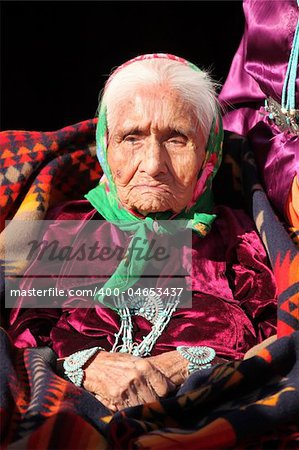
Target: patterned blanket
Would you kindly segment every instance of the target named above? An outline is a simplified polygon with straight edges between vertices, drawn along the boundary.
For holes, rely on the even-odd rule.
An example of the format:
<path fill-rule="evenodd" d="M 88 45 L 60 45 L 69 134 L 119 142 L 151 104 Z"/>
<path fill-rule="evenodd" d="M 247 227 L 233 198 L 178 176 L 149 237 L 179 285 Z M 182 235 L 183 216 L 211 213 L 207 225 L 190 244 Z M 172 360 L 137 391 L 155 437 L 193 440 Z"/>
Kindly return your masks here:
<path fill-rule="evenodd" d="M 297 249 L 271 207 L 260 185 L 252 155 L 245 140 L 226 135 L 224 163 L 215 184 L 216 195 L 221 200 L 226 199 L 238 206 L 242 203 L 250 208 L 258 230 L 267 250 L 277 283 L 279 297 L 278 314 L 278 340 L 248 360 L 221 364 L 210 369 L 192 374 L 175 396 L 157 402 L 123 410 L 112 416 L 92 395 L 64 380 L 55 373 L 56 356 L 50 348 L 15 349 L 4 329 L 0 331 L 1 353 L 0 382 L 1 449 L 58 449 L 187 449 L 299 449 L 299 257 Z M 90 120 L 53 132 L 34 132 L 12 131 L 1 133 L 0 177 L 1 185 L 1 230 L 5 229 L 5 219 L 42 219 L 49 208 L 64 200 L 81 198 L 100 179 L 100 168 L 95 157 L 94 134 L 96 120 Z M 3 326 L 7 311 L 2 300 Z M 23 236 L 16 236 L 16 240 L 21 245 Z M 240 194 L 241 180 L 244 186 L 242 195 Z M 224 197 L 223 188 L 224 184 L 227 190 Z M 221 184 L 223 178 L 230 181 Z M 0 240 L 0 251 L 4 242 Z"/>

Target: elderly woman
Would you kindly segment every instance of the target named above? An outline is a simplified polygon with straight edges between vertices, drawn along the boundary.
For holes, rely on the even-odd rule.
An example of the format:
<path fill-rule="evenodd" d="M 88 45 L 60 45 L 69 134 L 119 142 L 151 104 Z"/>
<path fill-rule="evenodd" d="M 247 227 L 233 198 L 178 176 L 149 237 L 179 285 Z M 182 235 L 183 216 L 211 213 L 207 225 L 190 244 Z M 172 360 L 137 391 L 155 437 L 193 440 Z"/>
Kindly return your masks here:
<path fill-rule="evenodd" d="M 114 267 L 112 276 L 100 287 L 95 297 L 97 303 L 89 299 L 89 307 L 75 308 L 66 301 L 61 310 L 47 309 L 40 310 L 38 316 L 31 310 L 18 310 L 13 313 L 9 333 L 18 347 L 50 345 L 59 357 L 59 369 L 74 383 L 93 393 L 100 402 L 112 411 L 147 402 L 166 396 L 183 383 L 191 371 L 203 369 L 224 359 L 241 359 L 249 349 L 275 333 L 276 311 L 274 278 L 267 264 L 267 256 L 251 220 L 243 211 L 213 205 L 212 182 L 221 161 L 222 135 L 221 119 L 215 93 L 215 86 L 207 74 L 182 58 L 166 54 L 141 55 L 117 68 L 107 81 L 100 103 L 97 131 L 97 145 L 98 157 L 104 174 L 99 184 L 86 195 L 87 200 L 64 204 L 52 211 L 47 217 L 57 221 L 65 219 L 80 219 L 82 226 L 80 230 L 68 230 L 68 236 L 78 234 L 90 220 L 105 219 L 92 236 L 95 240 L 105 239 L 116 245 L 121 239 L 111 224 L 121 229 L 123 225 L 132 237 L 146 236 L 162 227 L 160 220 L 179 221 L 192 231 L 192 265 L 188 265 L 182 255 L 179 262 L 188 272 L 186 285 L 192 295 L 192 307 L 178 307 L 177 302 L 163 303 L 163 308 L 155 310 L 154 319 L 146 315 L 145 308 L 134 309 L 124 305 L 109 308 L 102 289 L 120 287 L 124 292 L 137 283 L 145 268 L 137 265 L 134 253 Z M 50 237 L 61 232 L 57 226 L 48 232 Z M 130 238 L 126 244 L 130 248 Z"/>

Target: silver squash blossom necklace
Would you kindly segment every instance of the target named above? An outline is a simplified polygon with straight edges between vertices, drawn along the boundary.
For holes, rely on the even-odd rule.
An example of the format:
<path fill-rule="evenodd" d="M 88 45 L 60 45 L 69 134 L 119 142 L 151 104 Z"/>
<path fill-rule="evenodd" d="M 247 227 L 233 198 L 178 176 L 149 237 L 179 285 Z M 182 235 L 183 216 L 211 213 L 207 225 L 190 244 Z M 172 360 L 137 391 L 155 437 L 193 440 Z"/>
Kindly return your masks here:
<path fill-rule="evenodd" d="M 168 324 L 180 301 L 178 296 L 173 296 L 167 301 L 165 307 L 161 296 L 157 294 L 150 294 L 147 296 L 129 296 L 125 299 L 123 295 L 114 299 L 121 321 L 119 332 L 115 334 L 115 342 L 110 352 L 116 352 L 129 353 L 135 356 L 141 357 L 150 356 L 152 349 Z M 139 344 L 133 341 L 133 334 L 132 315 L 138 315 L 143 317 L 152 323 L 152 328 L 148 335 L 144 336 L 142 340 Z"/>

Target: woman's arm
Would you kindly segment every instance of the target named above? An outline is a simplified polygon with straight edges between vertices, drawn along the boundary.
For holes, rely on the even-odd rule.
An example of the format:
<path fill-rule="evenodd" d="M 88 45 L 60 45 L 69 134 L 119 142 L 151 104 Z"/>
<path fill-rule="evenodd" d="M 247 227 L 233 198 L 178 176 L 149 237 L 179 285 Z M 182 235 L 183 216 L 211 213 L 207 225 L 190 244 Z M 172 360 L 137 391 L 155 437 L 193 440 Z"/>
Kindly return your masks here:
<path fill-rule="evenodd" d="M 150 357 L 147 359 L 158 369 L 173 383 L 178 386 L 179 386 L 188 378 L 189 374 L 188 367 L 189 361 L 185 358 L 176 350 L 172 351 L 166 352 L 156 356 Z M 227 361 L 216 356 L 211 363 L 213 365 Z"/>

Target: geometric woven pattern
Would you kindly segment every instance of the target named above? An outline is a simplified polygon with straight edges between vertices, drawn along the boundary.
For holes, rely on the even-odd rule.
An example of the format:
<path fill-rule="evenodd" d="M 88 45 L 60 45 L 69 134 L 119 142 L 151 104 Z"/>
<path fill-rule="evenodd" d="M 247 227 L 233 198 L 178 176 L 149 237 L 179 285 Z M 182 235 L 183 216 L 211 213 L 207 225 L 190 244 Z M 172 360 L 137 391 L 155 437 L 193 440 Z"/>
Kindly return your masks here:
<path fill-rule="evenodd" d="M 270 449 L 290 450 L 299 448 L 299 378 L 298 373 L 299 351 L 299 332 L 277 341 L 249 360 L 224 363 L 205 371 L 195 372 L 180 389 L 178 394 L 146 404 L 125 409 L 113 415 L 90 393 L 59 377 L 52 369 L 55 365 L 55 356 L 51 348 L 11 349 L 11 344 L 4 331 L 0 329 L 0 343 L 2 354 L 0 397 L 0 408 L 2 424 L 1 449 L 14 448 L 26 450 L 61 450 L 153 449 L 162 450 L 233 449 L 237 450 Z"/>
<path fill-rule="evenodd" d="M 101 175 L 101 169 L 96 157 L 95 144 L 95 128 L 97 120 L 93 119 L 69 126 L 57 131 L 51 132 L 8 131 L 0 133 L 0 231 L 3 230 L 5 220 L 14 217 L 21 219 L 30 215 L 31 219 L 42 219 L 48 208 L 63 200 L 80 199 L 90 188 L 95 186 Z"/>
<path fill-rule="evenodd" d="M 276 278 L 279 298 L 278 330 L 280 336 L 285 336 L 299 329 L 298 325 L 299 323 L 299 253 L 292 258 L 291 259 L 290 252 L 287 252 L 283 258 L 278 257 L 274 269 L 274 274 Z"/>

